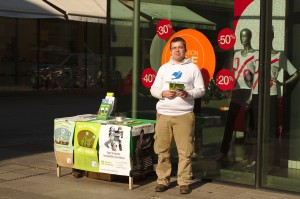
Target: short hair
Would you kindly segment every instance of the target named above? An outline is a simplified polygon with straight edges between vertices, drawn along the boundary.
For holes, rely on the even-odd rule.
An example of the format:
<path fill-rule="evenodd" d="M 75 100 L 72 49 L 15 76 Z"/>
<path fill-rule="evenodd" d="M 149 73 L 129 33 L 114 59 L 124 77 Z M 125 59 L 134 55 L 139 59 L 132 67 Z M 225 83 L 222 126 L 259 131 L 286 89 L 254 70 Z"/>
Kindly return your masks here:
<path fill-rule="evenodd" d="M 186 41 L 181 37 L 175 37 L 171 40 L 170 45 L 170 50 L 171 48 L 171 44 L 177 42 L 182 42 L 183 43 L 185 50 L 186 48 Z"/>

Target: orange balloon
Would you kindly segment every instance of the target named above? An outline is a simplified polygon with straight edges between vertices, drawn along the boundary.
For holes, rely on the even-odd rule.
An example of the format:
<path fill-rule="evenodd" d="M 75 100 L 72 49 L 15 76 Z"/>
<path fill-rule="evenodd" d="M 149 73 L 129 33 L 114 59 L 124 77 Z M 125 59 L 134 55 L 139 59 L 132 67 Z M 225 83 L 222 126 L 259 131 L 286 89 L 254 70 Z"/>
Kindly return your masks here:
<path fill-rule="evenodd" d="M 190 58 L 194 64 L 195 63 L 200 69 L 204 80 L 206 87 L 212 78 L 215 71 L 216 60 L 215 53 L 213 47 L 208 39 L 205 35 L 198 31 L 193 29 L 184 29 L 172 35 L 166 44 L 163 51 L 161 63 L 163 64 L 167 63 L 170 59 L 171 55 L 170 48 L 170 44 L 171 40 L 175 37 L 182 37 L 186 42 L 187 51 L 186 53 L 186 57 Z"/>

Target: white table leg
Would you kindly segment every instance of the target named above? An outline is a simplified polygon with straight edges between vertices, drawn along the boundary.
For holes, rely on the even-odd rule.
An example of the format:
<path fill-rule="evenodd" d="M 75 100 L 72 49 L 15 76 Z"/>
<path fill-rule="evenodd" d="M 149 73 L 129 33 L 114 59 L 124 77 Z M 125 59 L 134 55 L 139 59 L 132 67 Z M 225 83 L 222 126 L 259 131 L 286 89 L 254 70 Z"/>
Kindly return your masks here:
<path fill-rule="evenodd" d="M 132 190 L 133 190 L 133 177 L 129 177 L 129 189 Z"/>
<path fill-rule="evenodd" d="M 57 177 L 60 177 L 61 175 L 61 168 L 57 163 Z"/>

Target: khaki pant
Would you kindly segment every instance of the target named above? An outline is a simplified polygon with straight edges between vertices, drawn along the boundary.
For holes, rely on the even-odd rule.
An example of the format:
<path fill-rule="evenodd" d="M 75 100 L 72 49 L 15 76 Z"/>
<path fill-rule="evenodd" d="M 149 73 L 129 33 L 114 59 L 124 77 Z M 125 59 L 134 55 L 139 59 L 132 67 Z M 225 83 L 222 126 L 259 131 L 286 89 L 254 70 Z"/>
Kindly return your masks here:
<path fill-rule="evenodd" d="M 157 119 L 156 123 L 154 139 L 155 139 L 154 146 L 154 150 L 158 157 L 158 163 L 156 169 L 156 173 L 158 177 L 157 182 L 158 184 L 162 184 L 168 186 L 170 182 L 171 168 L 170 156 L 171 146 L 172 141 L 174 138 L 176 145 L 177 149 L 179 158 L 177 176 L 178 174 L 178 180 L 177 178 L 178 185 L 189 185 L 192 177 L 192 172 L 191 157 L 193 153 L 194 135 L 195 121 L 195 117 L 193 112 L 182 115 L 176 116 L 172 116 L 157 114 Z"/>

